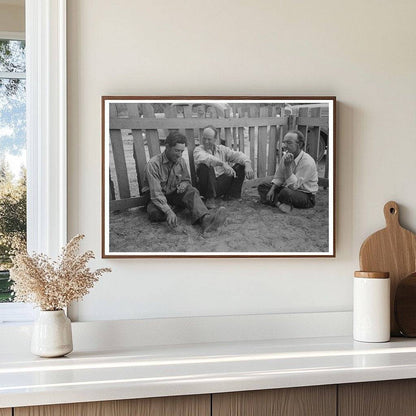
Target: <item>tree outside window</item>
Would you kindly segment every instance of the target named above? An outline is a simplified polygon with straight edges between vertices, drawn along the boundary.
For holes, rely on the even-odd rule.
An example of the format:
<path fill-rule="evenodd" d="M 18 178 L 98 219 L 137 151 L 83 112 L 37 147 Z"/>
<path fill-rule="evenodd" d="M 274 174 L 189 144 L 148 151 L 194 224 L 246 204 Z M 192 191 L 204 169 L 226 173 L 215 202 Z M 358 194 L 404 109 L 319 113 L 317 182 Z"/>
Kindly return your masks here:
<path fill-rule="evenodd" d="M 8 302 L 12 300 L 8 270 L 11 266 L 11 256 L 16 247 L 26 243 L 26 172 L 25 168 L 26 126 L 26 87 L 25 42 L 20 40 L 0 40 L 0 302 Z"/>

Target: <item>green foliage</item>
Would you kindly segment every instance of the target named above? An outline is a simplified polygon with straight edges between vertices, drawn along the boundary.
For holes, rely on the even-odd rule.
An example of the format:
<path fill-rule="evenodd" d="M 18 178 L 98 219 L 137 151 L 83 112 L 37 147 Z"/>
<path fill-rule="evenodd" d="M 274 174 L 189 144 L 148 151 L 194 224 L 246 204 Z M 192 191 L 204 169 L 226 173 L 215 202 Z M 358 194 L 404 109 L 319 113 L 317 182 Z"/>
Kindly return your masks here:
<path fill-rule="evenodd" d="M 1 270 L 0 273 L 0 303 L 5 302 L 10 302 L 13 298 L 13 297 L 10 286 L 11 286 L 11 282 L 9 279 L 10 276 L 9 271 L 5 270 Z"/>
<path fill-rule="evenodd" d="M 11 266 L 11 260 L 14 250 L 26 242 L 26 172 L 23 168 L 21 176 L 17 182 L 14 181 L 7 162 L 3 160 L 0 163 L 0 270 L 8 270 Z M 0 302 L 10 300 L 11 293 L 10 288 L 11 283 L 8 280 L 8 273 L 0 273 Z"/>
<path fill-rule="evenodd" d="M 15 40 L 0 40 L 0 72 L 25 72 L 25 41 Z"/>

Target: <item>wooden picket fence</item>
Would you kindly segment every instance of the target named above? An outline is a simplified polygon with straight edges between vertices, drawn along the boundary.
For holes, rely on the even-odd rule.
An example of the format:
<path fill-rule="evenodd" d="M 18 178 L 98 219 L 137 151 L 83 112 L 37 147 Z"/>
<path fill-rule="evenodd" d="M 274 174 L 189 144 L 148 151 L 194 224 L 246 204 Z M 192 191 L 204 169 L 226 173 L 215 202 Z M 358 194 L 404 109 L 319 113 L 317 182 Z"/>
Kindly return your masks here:
<path fill-rule="evenodd" d="M 109 123 L 111 147 L 115 174 L 110 175 L 110 211 L 124 210 L 141 204 L 143 199 L 140 195 L 143 187 L 146 163 L 152 157 L 160 153 L 164 145 L 164 140 L 170 130 L 178 130 L 184 133 L 187 139 L 187 150 L 191 177 L 194 184 L 196 183 L 196 175 L 193 157 L 193 150 L 202 136 L 203 130 L 208 124 L 216 128 L 223 144 L 250 156 L 257 180 L 275 174 L 276 165 L 282 156 L 282 138 L 289 129 L 297 128 L 304 133 L 306 140 L 306 149 L 318 162 L 328 150 L 321 137 L 321 129 L 328 131 L 328 114 L 321 114 L 322 107 L 300 107 L 296 115 L 291 114 L 282 104 L 268 104 L 248 103 L 220 105 L 210 104 L 181 104 L 111 103 Z M 131 196 L 131 182 L 128 175 L 128 164 L 125 160 L 134 160 L 135 170 L 140 196 Z M 126 129 L 132 132 L 132 155 L 126 154 L 122 132 Z M 326 160 L 325 177 L 328 175 L 328 156 Z M 118 189 L 116 199 L 115 183 Z M 319 184 L 326 185 L 325 179 Z"/>

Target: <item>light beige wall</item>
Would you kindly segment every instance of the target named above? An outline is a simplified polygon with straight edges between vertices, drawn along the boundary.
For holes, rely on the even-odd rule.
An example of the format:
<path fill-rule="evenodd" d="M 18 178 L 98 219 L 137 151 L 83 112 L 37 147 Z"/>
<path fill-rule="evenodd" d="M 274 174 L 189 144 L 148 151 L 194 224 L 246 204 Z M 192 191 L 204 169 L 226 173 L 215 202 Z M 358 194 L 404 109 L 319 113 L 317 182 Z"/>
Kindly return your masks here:
<path fill-rule="evenodd" d="M 0 4 L 0 32 L 25 32 L 25 12 L 24 7 L 8 5 L 4 4 Z"/>
<path fill-rule="evenodd" d="M 402 204 L 402 223 L 416 231 L 416 203 L 414 157 L 416 153 L 416 24 L 416 1 L 352 0 L 347 2 L 330 0 L 299 0 L 295 2 L 270 0 L 152 1 L 68 0 L 69 218 L 69 236 L 81 232 L 87 234 L 85 245 L 100 254 L 100 96 L 108 95 L 336 95 L 338 99 L 337 124 L 337 257 L 333 259 L 182 259 L 169 260 L 143 259 L 97 261 L 96 265 L 111 265 L 113 273 L 103 278 L 89 296 L 79 306 L 79 320 L 201 315 L 351 310 L 352 300 L 351 276 L 358 265 L 358 253 L 361 242 L 367 235 L 384 226 L 382 208 L 385 202 L 392 199 Z"/>

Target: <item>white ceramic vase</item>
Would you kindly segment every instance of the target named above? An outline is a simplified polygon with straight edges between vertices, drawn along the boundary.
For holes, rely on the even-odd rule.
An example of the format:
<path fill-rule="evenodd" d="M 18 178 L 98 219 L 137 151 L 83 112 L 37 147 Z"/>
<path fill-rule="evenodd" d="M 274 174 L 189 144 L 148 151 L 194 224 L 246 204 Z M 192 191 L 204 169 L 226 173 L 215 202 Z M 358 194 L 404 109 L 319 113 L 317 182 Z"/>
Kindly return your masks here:
<path fill-rule="evenodd" d="M 47 357 L 47 358 L 64 356 L 73 350 L 71 322 L 62 309 L 56 311 L 40 311 L 39 318 L 35 321 L 33 329 L 31 348 L 32 353 L 41 357 Z"/>

